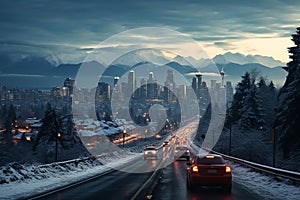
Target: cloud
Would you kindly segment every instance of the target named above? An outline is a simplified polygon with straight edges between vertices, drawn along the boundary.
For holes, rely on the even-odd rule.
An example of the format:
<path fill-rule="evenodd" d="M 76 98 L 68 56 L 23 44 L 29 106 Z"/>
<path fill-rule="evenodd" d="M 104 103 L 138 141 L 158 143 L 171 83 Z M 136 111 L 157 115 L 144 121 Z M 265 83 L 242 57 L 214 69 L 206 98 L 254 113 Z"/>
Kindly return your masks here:
<path fill-rule="evenodd" d="M 79 48 L 83 46 L 94 45 L 117 33 L 134 28 L 143 27 L 159 27 L 170 28 L 184 33 L 199 41 L 214 43 L 220 47 L 222 42 L 225 49 L 225 43 L 230 44 L 227 42 L 258 37 L 272 37 L 272 33 L 276 33 L 278 37 L 287 37 L 295 31 L 295 27 L 299 25 L 299 21 L 300 15 L 298 9 L 300 6 L 300 1 L 286 1 L 274 0 L 260 1 L 256 0 L 252 1 L 241 1 L 237 0 L 221 1 L 212 0 L 208 1 L 147 1 L 98 1 L 94 0 L 84 3 L 78 0 L 45 1 L 29 0 L 25 2 L 21 1 L 16 2 L 7 0 L 3 0 L 0 4 L 0 23 L 1 29 L 0 36 L 2 41 L 19 41 L 49 46 L 63 61 L 78 60 L 77 56 L 82 57 L 86 50 Z M 131 37 L 132 40 L 137 38 Z"/>

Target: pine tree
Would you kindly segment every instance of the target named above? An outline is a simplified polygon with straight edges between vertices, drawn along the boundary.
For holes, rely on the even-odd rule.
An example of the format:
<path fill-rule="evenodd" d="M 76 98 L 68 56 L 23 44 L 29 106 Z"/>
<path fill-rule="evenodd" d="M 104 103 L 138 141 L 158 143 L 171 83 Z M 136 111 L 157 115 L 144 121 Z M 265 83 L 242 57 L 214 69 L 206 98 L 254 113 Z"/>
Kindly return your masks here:
<path fill-rule="evenodd" d="M 288 73 L 284 86 L 281 89 L 278 96 L 279 102 L 279 106 L 277 110 L 278 111 L 275 122 L 274 127 L 279 136 L 279 141 L 281 145 L 285 157 L 289 157 L 290 153 L 300 148 L 300 103 L 299 105 L 300 99 L 300 27 L 298 27 L 296 33 L 292 35 L 292 41 L 294 42 L 295 46 L 289 48 L 290 57 L 291 61 L 284 68 Z"/>
<path fill-rule="evenodd" d="M 272 128 L 272 124 L 274 123 L 275 117 L 275 110 L 274 112 L 275 107 L 277 104 L 277 91 L 272 81 L 267 85 L 265 78 L 261 77 L 259 83 L 258 82 L 257 94 L 258 102 L 260 107 L 263 108 L 262 113 L 263 111 L 263 116 L 262 116 L 265 122 L 266 126 L 266 128 Z"/>
<path fill-rule="evenodd" d="M 257 97 L 257 89 L 255 83 L 255 81 L 252 81 L 252 82 L 249 89 L 245 91 L 245 95 L 243 96 L 242 103 L 242 107 L 240 110 L 241 119 L 239 120 L 240 124 L 243 129 L 252 129 L 250 128 L 262 129 L 264 126 L 264 122 L 262 118 L 262 113 L 261 115 L 262 110 L 259 104 Z"/>
<path fill-rule="evenodd" d="M 257 92 L 257 88 L 255 82 L 257 73 L 255 73 L 255 76 L 250 76 L 250 73 L 246 72 L 244 76 L 242 76 L 242 81 L 237 84 L 235 95 L 234 93 L 233 101 L 226 120 L 226 125 L 233 123 L 238 122 L 239 126 L 245 130 L 248 129 L 255 128 L 259 129 L 264 128 L 265 123 L 262 116 L 262 110 Z"/>
<path fill-rule="evenodd" d="M 57 135 L 58 132 L 62 132 L 60 131 L 61 127 L 61 123 L 58 117 L 57 113 L 54 108 L 53 109 L 49 103 L 48 102 L 44 117 L 41 121 L 43 122 L 41 129 L 38 134 L 35 143 L 34 148 L 38 145 L 41 139 L 43 138 L 49 141 L 53 141 L 56 139 Z"/>
<path fill-rule="evenodd" d="M 229 113 L 231 117 L 231 122 L 235 122 L 239 120 L 241 118 L 240 111 L 242 108 L 243 97 L 247 94 L 246 93 L 250 88 L 250 75 L 247 71 L 243 77 L 242 75 L 242 81 L 238 83 L 236 87 L 236 91 L 233 97 L 233 100 Z"/>
<path fill-rule="evenodd" d="M 273 82 L 272 80 L 268 86 L 270 91 L 272 92 L 276 92 L 276 89 Z"/>

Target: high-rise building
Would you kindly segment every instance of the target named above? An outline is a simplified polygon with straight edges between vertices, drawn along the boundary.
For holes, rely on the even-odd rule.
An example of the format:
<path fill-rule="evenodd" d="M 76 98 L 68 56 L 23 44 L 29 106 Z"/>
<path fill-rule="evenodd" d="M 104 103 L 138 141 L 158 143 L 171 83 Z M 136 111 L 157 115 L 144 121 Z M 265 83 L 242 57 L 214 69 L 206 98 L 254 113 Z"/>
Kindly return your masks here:
<path fill-rule="evenodd" d="M 197 80 L 197 84 L 198 92 L 201 88 L 202 82 L 202 75 L 200 74 L 196 74 Z"/>
<path fill-rule="evenodd" d="M 148 83 L 150 83 L 154 82 L 154 73 L 152 72 L 149 73 Z"/>
<path fill-rule="evenodd" d="M 209 86 L 213 89 L 216 89 L 217 87 L 217 80 L 211 80 L 211 85 Z"/>
<path fill-rule="evenodd" d="M 67 93 L 66 95 L 62 95 L 65 96 L 71 97 L 73 95 L 73 91 L 75 86 L 75 80 L 69 77 L 64 81 L 64 87 L 67 87 L 68 88 Z M 66 89 L 62 89 L 65 90 L 66 92 Z"/>
<path fill-rule="evenodd" d="M 230 81 L 227 81 L 226 84 L 226 95 L 227 105 L 228 107 L 232 105 L 231 104 L 233 99 L 233 92 L 234 92 L 232 84 Z"/>
<path fill-rule="evenodd" d="M 4 86 L 0 86 L 0 100 L 6 100 L 7 98 L 7 88 Z"/>
<path fill-rule="evenodd" d="M 178 97 L 182 99 L 186 99 L 187 95 L 187 86 L 185 85 L 179 85 L 178 90 Z"/>
<path fill-rule="evenodd" d="M 165 102 L 168 103 L 176 101 L 176 97 L 174 93 L 172 92 L 175 90 L 175 86 L 173 72 L 172 70 L 167 70 L 167 75 L 165 85 L 166 87 L 164 91 Z"/>
<path fill-rule="evenodd" d="M 154 74 L 155 73 L 151 72 L 149 73 L 149 77 L 147 81 L 147 98 L 154 99 L 158 98 L 158 86 L 157 82 L 154 78 Z"/>
<path fill-rule="evenodd" d="M 197 88 L 198 90 L 197 84 L 197 80 L 194 76 L 192 80 L 192 89 L 193 89 L 195 94 L 197 94 Z"/>
<path fill-rule="evenodd" d="M 114 79 L 114 86 L 115 88 L 120 78 L 117 76 L 115 76 Z"/>
<path fill-rule="evenodd" d="M 131 70 L 128 75 L 128 91 L 127 95 L 129 96 L 133 95 L 133 91 L 134 92 L 136 88 L 136 84 L 135 73 L 133 70 Z"/>
<path fill-rule="evenodd" d="M 96 99 L 100 101 L 106 101 L 110 100 L 111 96 L 111 85 L 107 83 L 103 82 L 99 82 L 97 87 L 96 94 Z"/>
<path fill-rule="evenodd" d="M 141 86 L 139 91 L 140 91 L 139 97 L 140 96 L 142 98 L 146 98 L 147 96 L 147 82 L 145 78 L 142 78 L 140 82 L 140 86 Z"/>

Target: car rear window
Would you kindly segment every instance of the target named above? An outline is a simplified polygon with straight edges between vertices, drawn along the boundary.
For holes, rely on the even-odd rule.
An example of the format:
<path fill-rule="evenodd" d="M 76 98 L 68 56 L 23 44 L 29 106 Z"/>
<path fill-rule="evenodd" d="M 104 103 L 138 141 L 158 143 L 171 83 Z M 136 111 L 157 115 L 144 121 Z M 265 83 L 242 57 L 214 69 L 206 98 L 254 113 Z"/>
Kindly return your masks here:
<path fill-rule="evenodd" d="M 196 159 L 196 163 L 199 164 L 223 164 L 225 163 L 223 158 L 221 157 L 208 158 L 204 157 L 199 157 Z"/>
<path fill-rule="evenodd" d="M 144 150 L 155 150 L 157 149 L 153 147 L 149 147 Z"/>
<path fill-rule="evenodd" d="M 183 151 L 187 150 L 187 147 L 176 147 L 176 150 Z"/>

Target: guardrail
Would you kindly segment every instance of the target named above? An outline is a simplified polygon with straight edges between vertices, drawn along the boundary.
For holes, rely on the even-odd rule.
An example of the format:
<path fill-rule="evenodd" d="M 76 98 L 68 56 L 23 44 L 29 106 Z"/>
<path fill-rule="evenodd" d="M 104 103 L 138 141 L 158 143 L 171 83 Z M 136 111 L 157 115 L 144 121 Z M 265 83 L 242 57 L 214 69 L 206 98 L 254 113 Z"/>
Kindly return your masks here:
<path fill-rule="evenodd" d="M 88 157 L 79 158 L 75 159 L 69 160 L 57 162 L 55 162 L 47 164 L 38 165 L 38 167 L 42 168 L 43 167 L 49 167 L 57 165 L 64 165 L 73 163 L 75 164 L 79 164 L 80 162 L 89 161 L 87 160 L 94 161 L 97 159 L 97 156 L 90 156 Z"/>
<path fill-rule="evenodd" d="M 223 156 L 224 159 L 235 162 L 236 163 L 249 167 L 255 170 L 263 173 L 268 174 L 275 176 L 286 178 L 292 181 L 293 181 L 293 183 L 297 182 L 300 183 L 300 173 L 292 171 L 280 169 L 281 168 L 276 168 L 260 164 L 252 162 L 238 158 L 230 156 L 211 150 L 203 148 L 202 147 L 203 150 Z M 196 147 L 200 149 L 201 148 L 196 145 L 192 144 L 191 147 L 192 148 L 196 151 Z"/>
<path fill-rule="evenodd" d="M 299 182 L 300 184 L 300 173 L 292 171 L 280 169 L 281 168 L 276 168 L 260 164 L 237 158 L 223 154 L 219 153 L 220 152 L 210 151 L 212 152 L 220 155 L 224 157 L 224 159 L 246 166 L 256 170 L 262 172 L 266 174 L 270 174 L 272 175 L 281 177 L 289 179 L 295 182 Z"/>

